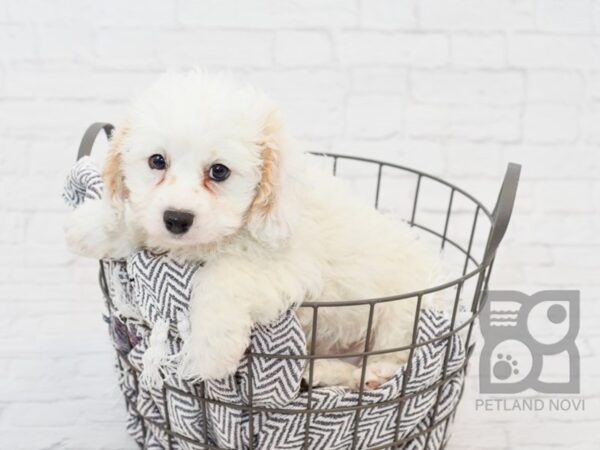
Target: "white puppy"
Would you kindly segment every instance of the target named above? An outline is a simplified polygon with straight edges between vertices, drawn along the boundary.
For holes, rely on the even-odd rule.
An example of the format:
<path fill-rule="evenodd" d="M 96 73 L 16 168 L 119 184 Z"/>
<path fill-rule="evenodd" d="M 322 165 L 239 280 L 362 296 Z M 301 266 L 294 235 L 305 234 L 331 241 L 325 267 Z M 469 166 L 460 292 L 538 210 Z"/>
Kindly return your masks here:
<path fill-rule="evenodd" d="M 186 377 L 217 378 L 233 373 L 245 351 L 252 324 L 271 322 L 288 308 L 309 301 L 331 302 L 390 296 L 426 288 L 436 276 L 437 256 L 413 236 L 408 226 L 392 220 L 356 200 L 330 175 L 308 167 L 304 156 L 285 135 L 276 106 L 259 91 L 225 77 L 196 72 L 165 75 L 135 102 L 127 119 L 114 136 L 103 173 L 106 185 L 105 199 L 86 203 L 72 214 L 66 228 L 67 241 L 76 252 L 91 257 L 124 257 L 139 247 L 169 252 L 176 258 L 206 261 L 194 278 L 190 322 L 191 330 L 184 363 Z M 363 305 L 350 307 L 320 307 L 318 314 L 316 355 L 363 351 L 370 307 Z M 377 304 L 374 309 L 370 351 L 399 347 L 410 343 L 415 303 L 414 299 Z M 358 386 L 361 370 L 342 360 L 316 360 L 313 384 Z M 365 387 L 374 388 L 391 376 L 406 359 L 407 351 L 370 356 L 366 371 Z M 299 308 L 300 319 L 310 340 L 312 333 L 312 308 Z"/>

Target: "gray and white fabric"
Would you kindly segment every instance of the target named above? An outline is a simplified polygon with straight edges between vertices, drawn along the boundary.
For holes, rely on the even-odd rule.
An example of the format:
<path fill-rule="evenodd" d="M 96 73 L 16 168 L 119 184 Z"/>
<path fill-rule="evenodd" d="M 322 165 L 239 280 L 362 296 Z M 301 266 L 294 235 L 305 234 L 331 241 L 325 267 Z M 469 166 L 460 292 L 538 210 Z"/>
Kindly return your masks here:
<path fill-rule="evenodd" d="M 87 199 L 97 199 L 101 197 L 104 187 L 102 178 L 95 164 L 89 156 L 85 156 L 78 160 L 76 164 L 68 174 L 63 193 L 63 199 L 68 205 L 74 208 L 81 204 Z"/>
<path fill-rule="evenodd" d="M 364 392 L 360 400 L 358 392 L 339 387 L 313 388 L 309 406 L 321 412 L 309 414 L 300 413 L 307 408 L 309 394 L 302 384 L 306 350 L 305 337 L 294 310 L 289 310 L 272 324 L 255 326 L 250 337 L 249 349 L 235 374 L 223 380 L 207 380 L 203 385 L 178 378 L 174 362 L 183 342 L 189 309 L 192 276 L 202 264 L 180 263 L 171 259 L 168 254 L 157 255 L 145 250 L 134 252 L 126 261 L 102 260 L 102 268 L 106 283 L 105 292 L 110 299 L 108 323 L 117 358 L 119 385 L 124 395 L 129 416 L 127 427 L 136 442 L 144 448 L 193 450 L 203 448 L 201 444 L 227 449 L 248 449 L 251 433 L 253 447 L 257 449 L 302 449 L 307 442 L 310 449 L 350 449 L 355 435 L 358 449 L 377 447 L 410 437 L 403 448 L 414 450 L 432 450 L 441 448 L 445 425 L 435 428 L 428 439 L 426 430 L 434 423 L 448 417 L 458 401 L 463 382 L 464 345 L 460 336 L 454 335 L 448 339 L 435 339 L 449 331 L 449 320 L 444 314 L 428 310 L 421 311 L 418 327 L 417 343 L 423 344 L 415 350 L 411 364 L 402 368 L 388 381 L 375 390 Z M 97 170 L 86 157 L 73 167 L 66 184 L 64 198 L 73 207 L 102 195 L 102 185 Z M 162 383 L 150 383 L 141 375 L 150 370 L 149 364 L 157 365 Z M 252 414 L 245 407 L 251 398 L 253 407 L 261 407 Z M 448 381 L 441 382 L 446 361 L 446 374 L 454 374 Z M 364 406 L 358 413 L 350 409 L 361 401 Z M 268 355 L 286 355 L 282 358 L 269 358 Z M 165 427 L 172 430 L 171 437 L 164 432 Z M 404 390 L 404 401 L 398 401 Z"/>

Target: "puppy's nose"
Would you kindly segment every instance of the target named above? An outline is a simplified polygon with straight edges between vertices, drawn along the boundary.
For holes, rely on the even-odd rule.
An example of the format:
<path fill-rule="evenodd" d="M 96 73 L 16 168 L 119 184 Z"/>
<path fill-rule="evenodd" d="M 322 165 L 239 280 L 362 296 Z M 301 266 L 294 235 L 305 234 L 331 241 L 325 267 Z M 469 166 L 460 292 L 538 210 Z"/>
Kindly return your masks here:
<path fill-rule="evenodd" d="M 166 210 L 163 215 L 163 219 L 166 229 L 172 233 L 177 235 L 186 233 L 189 229 L 193 223 L 194 219 L 194 215 L 188 212 L 183 211 L 171 210 Z"/>

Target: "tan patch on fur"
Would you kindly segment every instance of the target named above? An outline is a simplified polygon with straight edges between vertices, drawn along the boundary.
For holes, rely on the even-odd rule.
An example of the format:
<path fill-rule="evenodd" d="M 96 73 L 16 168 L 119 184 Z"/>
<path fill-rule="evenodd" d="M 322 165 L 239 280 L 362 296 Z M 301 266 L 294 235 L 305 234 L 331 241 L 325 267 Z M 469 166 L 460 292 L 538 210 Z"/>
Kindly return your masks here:
<path fill-rule="evenodd" d="M 167 184 L 173 184 L 173 182 L 170 182 L 168 178 L 166 176 L 166 171 L 161 171 L 161 175 L 159 179 L 155 184 L 155 186 L 159 186 L 165 182 L 167 182 Z"/>
<path fill-rule="evenodd" d="M 124 140 L 129 130 L 128 126 L 124 126 L 119 128 L 114 136 L 111 140 L 109 149 L 102 173 L 106 189 L 110 198 L 126 198 L 128 193 L 121 167 L 122 162 L 121 149 Z"/>
<path fill-rule="evenodd" d="M 279 146 L 278 139 L 281 128 L 281 122 L 277 111 L 273 111 L 266 119 L 263 131 L 263 142 L 260 143 L 262 164 L 261 171 L 261 179 L 257 187 L 256 194 L 249 211 L 250 215 L 257 214 L 263 217 L 267 216 L 274 206 L 276 201 L 279 182 Z"/>
<path fill-rule="evenodd" d="M 207 174 L 204 174 L 203 181 L 202 179 L 202 184 L 205 189 L 212 194 L 214 194 L 216 193 L 213 187 L 212 181 L 210 180 Z"/>
<path fill-rule="evenodd" d="M 265 145 L 262 151 L 261 158 L 262 156 L 261 180 L 257 188 L 257 191 L 251 207 L 251 213 L 266 216 L 270 211 L 275 202 L 277 186 L 277 155 L 273 149 L 269 146 Z"/>

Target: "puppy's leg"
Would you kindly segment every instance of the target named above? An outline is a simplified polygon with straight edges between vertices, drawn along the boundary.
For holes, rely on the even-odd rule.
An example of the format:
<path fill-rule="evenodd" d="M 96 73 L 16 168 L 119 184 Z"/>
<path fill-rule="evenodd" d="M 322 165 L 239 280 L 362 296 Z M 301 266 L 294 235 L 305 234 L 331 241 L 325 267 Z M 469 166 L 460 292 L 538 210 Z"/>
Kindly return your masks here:
<path fill-rule="evenodd" d="M 254 323 L 270 323 L 302 297 L 302 293 L 292 288 L 302 284 L 285 278 L 295 275 L 291 271 L 263 258 L 248 259 L 240 255 L 221 256 L 196 272 L 193 287 L 190 315 L 190 341 L 185 353 L 182 372 L 184 376 L 192 378 L 215 379 L 222 378 L 235 372 L 249 343 L 251 329 Z"/>
<path fill-rule="evenodd" d="M 411 344 L 413 327 L 415 302 L 411 300 L 404 300 L 378 305 L 379 311 L 372 331 L 371 342 L 371 350 L 383 350 L 407 346 Z M 375 389 L 388 380 L 407 362 L 410 353 L 409 349 L 395 352 L 372 355 L 368 358 L 364 381 L 364 389 Z M 355 369 L 354 375 L 355 385 L 359 387 L 363 368 Z"/>
<path fill-rule="evenodd" d="M 180 368 L 181 375 L 186 378 L 221 379 L 235 372 L 249 343 L 252 321 L 246 306 L 235 294 L 235 289 L 227 290 L 223 284 L 223 280 L 218 278 L 205 282 L 204 277 L 199 277 L 204 280 L 196 280 L 191 300 L 189 342 L 184 342 L 184 359 Z"/>
<path fill-rule="evenodd" d="M 344 386 L 354 388 L 354 373 L 356 366 L 338 359 L 318 359 L 314 361 L 312 382 L 313 386 Z M 307 363 L 303 377 L 306 382 L 309 383 L 310 367 L 308 363 Z"/>
<path fill-rule="evenodd" d="M 121 258 L 128 256 L 134 248 L 133 241 L 124 221 L 122 212 L 108 201 L 103 199 L 89 200 L 78 207 L 68 216 L 65 226 L 65 235 L 68 246 L 74 252 L 82 256 L 91 257 L 99 259 L 104 257 Z"/>

